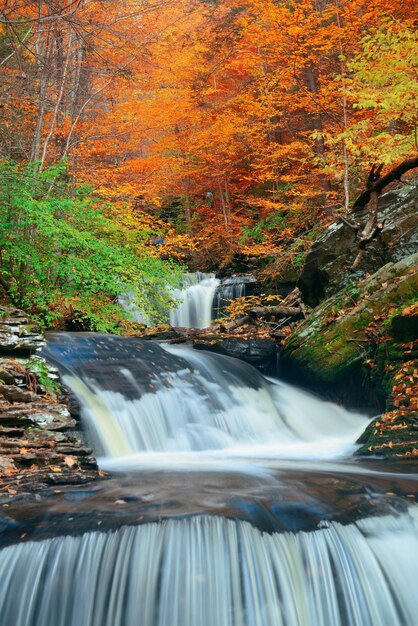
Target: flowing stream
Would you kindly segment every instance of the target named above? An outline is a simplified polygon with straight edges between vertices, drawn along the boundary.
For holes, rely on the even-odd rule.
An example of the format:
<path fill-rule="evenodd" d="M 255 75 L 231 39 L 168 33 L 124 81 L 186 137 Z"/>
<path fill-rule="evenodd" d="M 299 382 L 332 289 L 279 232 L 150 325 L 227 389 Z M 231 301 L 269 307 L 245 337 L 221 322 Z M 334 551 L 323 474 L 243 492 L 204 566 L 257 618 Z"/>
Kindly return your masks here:
<path fill-rule="evenodd" d="M 0 626 L 415 626 L 418 614 L 418 596 L 415 583 L 418 576 L 418 507 L 406 498 L 417 490 L 416 475 L 402 475 L 402 489 L 396 475 L 372 464 L 366 469 L 353 462 L 354 443 L 371 418 L 348 411 L 278 381 L 266 379 L 251 366 L 237 360 L 183 347 L 164 347 L 135 339 L 93 334 L 54 334 L 49 338 L 46 356 L 60 367 L 64 380 L 79 400 L 84 425 L 102 467 L 122 477 L 88 493 L 73 491 L 50 498 L 50 520 L 59 514 L 69 528 L 59 526 L 58 536 L 46 537 L 48 522 L 26 542 L 8 546 L 0 551 Z M 88 512 L 94 530 L 71 529 L 72 521 Z"/>

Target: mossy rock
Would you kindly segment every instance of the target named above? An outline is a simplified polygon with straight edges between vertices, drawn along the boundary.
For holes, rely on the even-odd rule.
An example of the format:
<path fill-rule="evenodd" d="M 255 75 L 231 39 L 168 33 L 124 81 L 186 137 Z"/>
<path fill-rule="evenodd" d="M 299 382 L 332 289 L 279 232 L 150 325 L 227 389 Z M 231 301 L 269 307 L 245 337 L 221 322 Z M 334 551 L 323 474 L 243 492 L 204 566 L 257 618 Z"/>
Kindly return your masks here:
<path fill-rule="evenodd" d="M 373 275 L 356 284 L 347 286 L 344 290 L 333 296 L 317 307 L 309 318 L 297 329 L 286 343 L 284 356 L 303 370 L 327 384 L 337 383 L 350 376 L 353 370 L 362 368 L 376 346 L 371 341 L 367 331 L 374 319 L 384 316 L 389 320 L 399 311 L 407 305 L 416 301 L 418 297 L 418 253 L 400 260 L 397 264 L 389 263 Z"/>

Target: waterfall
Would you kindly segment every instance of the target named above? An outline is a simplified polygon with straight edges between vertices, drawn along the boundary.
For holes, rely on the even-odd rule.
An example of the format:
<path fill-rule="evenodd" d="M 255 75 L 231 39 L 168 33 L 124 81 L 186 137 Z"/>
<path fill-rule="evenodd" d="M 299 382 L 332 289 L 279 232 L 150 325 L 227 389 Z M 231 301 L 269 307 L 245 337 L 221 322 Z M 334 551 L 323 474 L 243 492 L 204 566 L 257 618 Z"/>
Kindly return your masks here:
<path fill-rule="evenodd" d="M 95 452 L 101 454 L 100 466 L 131 473 L 94 486 L 90 496 L 81 488 L 59 488 L 35 506 L 34 517 L 17 543 L 0 550 L 0 626 L 415 626 L 418 613 L 418 506 L 399 495 L 394 473 L 385 480 L 379 472 L 373 487 L 373 467 L 361 482 L 347 480 L 347 474 L 362 471 L 351 467 L 349 456 L 342 465 L 297 460 L 346 456 L 369 420 L 277 381 L 270 381 L 245 362 L 183 347 L 163 347 L 151 342 L 91 333 L 52 333 L 48 339 L 47 358 L 59 367 L 79 401 Z M 404 494 L 413 495 L 417 482 L 407 474 Z M 76 515 L 91 522 L 87 528 L 76 524 Z"/>
<path fill-rule="evenodd" d="M 314 532 L 264 534 L 246 522 L 218 517 L 200 516 L 130 527 L 107 533 L 88 533 L 78 537 L 60 537 L 40 542 L 30 542 L 6 548 L 0 552 L 0 624 L 7 626 L 415 626 L 418 612 L 418 596 L 416 592 L 418 541 L 417 507 L 408 514 L 369 518 L 346 526 L 333 522 Z"/>
<path fill-rule="evenodd" d="M 231 301 L 247 295 L 247 286 L 256 283 L 255 277 L 251 275 L 233 275 L 221 281 L 216 291 L 212 306 L 212 316 L 214 320 L 225 315 L 225 308 L 229 305 Z"/>
<path fill-rule="evenodd" d="M 214 274 L 204 274 L 199 272 L 195 274 L 189 274 L 184 277 L 184 282 L 183 289 L 173 293 L 181 302 L 177 309 L 170 313 L 170 324 L 175 327 L 205 328 L 210 326 L 212 319 L 212 305 L 214 297 L 220 281 L 216 278 Z"/>
<path fill-rule="evenodd" d="M 102 454 L 101 464 L 105 467 L 137 466 L 152 462 L 161 464 L 186 462 L 201 463 L 222 458 L 258 457 L 265 458 L 300 458 L 335 457 L 353 449 L 353 443 L 368 423 L 369 417 L 351 413 L 331 403 L 327 403 L 283 383 L 269 381 L 248 364 L 228 357 L 181 347 L 159 347 L 138 343 L 136 352 L 132 340 L 114 337 L 110 339 L 78 336 L 73 338 L 73 349 L 66 343 L 67 357 L 73 366 L 64 380 L 82 402 L 83 414 L 89 426 L 94 448 Z M 111 379 L 107 379 L 108 370 L 97 371 L 97 365 L 83 362 L 80 373 L 77 364 L 77 351 L 84 355 L 86 342 L 90 344 L 93 354 L 101 356 L 102 368 L 107 361 L 111 366 Z M 146 386 L 141 384 L 141 373 L 152 363 L 155 369 L 160 359 L 164 359 L 161 370 L 147 371 Z M 50 340 L 50 353 L 60 348 Z M 119 365 L 118 350 L 123 356 Z"/>
<path fill-rule="evenodd" d="M 246 285 L 255 282 L 254 276 L 232 276 L 222 281 L 216 278 L 215 274 L 208 274 L 197 272 L 185 274 L 182 281 L 182 288 L 173 291 L 173 295 L 179 302 L 178 308 L 168 314 L 164 313 L 171 326 L 176 327 L 203 329 L 210 326 L 212 321 L 224 314 L 225 307 L 233 300 L 246 294 Z M 119 296 L 118 300 L 121 307 L 128 311 L 135 322 L 150 325 L 150 321 L 143 311 L 137 309 L 133 304 L 132 294 L 126 293 Z"/>

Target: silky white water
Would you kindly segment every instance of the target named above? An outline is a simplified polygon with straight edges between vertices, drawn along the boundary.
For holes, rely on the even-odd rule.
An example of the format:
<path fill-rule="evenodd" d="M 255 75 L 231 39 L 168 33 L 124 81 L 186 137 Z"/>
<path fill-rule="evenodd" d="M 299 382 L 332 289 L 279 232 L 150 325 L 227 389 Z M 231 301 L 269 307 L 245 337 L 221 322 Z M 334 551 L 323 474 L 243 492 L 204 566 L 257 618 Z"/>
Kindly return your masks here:
<path fill-rule="evenodd" d="M 36 543 L 31 542 L 0 550 L 0 622 L 2 626 L 415 626 L 418 607 L 416 584 L 418 573 L 418 528 L 415 507 L 409 514 L 371 518 L 346 526 L 333 522 L 314 532 L 265 534 L 246 522 L 206 516 L 122 528 L 114 533 L 88 533 L 78 537 L 61 537 Z"/>
<path fill-rule="evenodd" d="M 212 312 L 213 304 L 216 292 L 221 281 L 216 278 L 214 274 L 206 274 L 199 272 L 184 275 L 182 280 L 183 286 L 179 289 L 173 289 L 172 294 L 173 298 L 179 302 L 177 308 L 169 312 L 166 310 L 160 311 L 161 317 L 171 324 L 173 327 L 194 328 L 202 329 L 210 326 L 212 321 Z M 147 325 L 153 325 L 152 320 L 140 309 L 135 305 L 132 293 L 128 292 L 120 295 L 118 299 L 119 304 L 123 309 L 127 311 L 135 322 Z"/>
<path fill-rule="evenodd" d="M 134 469 L 128 479 L 139 486 L 100 492 L 93 490 L 90 506 L 86 493 L 59 487 L 60 500 L 55 511 L 51 492 L 48 518 L 40 519 L 40 533 L 48 533 L 60 521 L 60 535 L 68 528 L 74 535 L 15 544 L 0 550 L 0 626 L 416 626 L 418 611 L 418 506 L 369 484 L 367 470 L 363 482 L 343 480 L 352 470 L 349 455 L 369 419 L 277 381 L 268 380 L 249 365 L 227 357 L 176 347 L 165 348 L 130 339 L 87 334 L 55 338 L 56 352 L 49 353 L 65 364 L 65 380 L 78 398 L 93 447 L 102 467 L 117 470 Z M 82 533 L 77 523 L 77 510 L 82 521 L 90 514 L 89 527 L 98 530 Z M 117 530 L 99 533 L 103 521 Z M 323 460 L 343 457 L 341 466 Z M 412 494 L 415 480 L 404 477 Z"/>
<path fill-rule="evenodd" d="M 169 352 L 184 360 L 184 369 L 162 375 L 155 381 L 157 389 L 151 393 L 143 393 L 141 397 L 128 399 L 118 392 L 102 389 L 92 380 L 85 382 L 75 376 L 65 376 L 65 382 L 82 401 L 84 417 L 88 422 L 95 449 L 100 452 L 100 464 L 105 468 L 139 467 L 146 465 L 199 464 L 203 466 L 218 461 L 241 458 L 335 458 L 352 450 L 355 441 L 369 421 L 368 417 L 350 412 L 334 404 L 325 402 L 286 384 L 267 380 L 249 365 L 227 357 L 176 347 L 168 347 Z M 122 368 L 121 373 L 135 389 L 135 373 Z"/>
<path fill-rule="evenodd" d="M 174 327 L 203 329 L 209 327 L 213 320 L 224 315 L 224 308 L 230 301 L 245 295 L 246 291 L 246 283 L 251 282 L 252 277 L 245 276 L 243 280 L 238 276 L 229 278 L 221 284 L 220 280 L 216 278 L 215 274 L 208 274 L 197 272 L 185 274 L 182 280 L 183 288 L 173 290 L 172 295 L 178 302 L 177 308 L 170 312 L 162 311 L 162 315 Z M 126 293 L 119 296 L 118 300 L 121 307 L 129 312 L 135 322 L 152 325 L 151 321 L 144 312 L 137 308 L 131 293 Z"/>
<path fill-rule="evenodd" d="M 174 296 L 181 302 L 175 311 L 170 312 L 170 324 L 175 327 L 199 328 L 200 329 L 210 327 L 212 319 L 212 306 L 215 294 L 220 282 L 213 274 L 207 274 L 197 273 L 184 276 L 184 286 L 182 290 L 175 291 Z"/>

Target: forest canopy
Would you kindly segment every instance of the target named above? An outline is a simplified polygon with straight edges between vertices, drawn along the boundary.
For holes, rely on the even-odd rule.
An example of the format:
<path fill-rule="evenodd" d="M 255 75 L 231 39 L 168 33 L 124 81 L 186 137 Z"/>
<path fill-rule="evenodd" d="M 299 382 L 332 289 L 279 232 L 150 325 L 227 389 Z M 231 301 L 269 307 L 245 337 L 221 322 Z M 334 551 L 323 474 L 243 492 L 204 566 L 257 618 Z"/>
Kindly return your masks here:
<path fill-rule="evenodd" d="M 414 0 L 245 0 L 106 0 L 1 0 L 0 5 L 0 126 L 2 257 L 0 284 L 15 304 L 35 310 L 49 326 L 71 306 L 95 328 L 112 327 L 116 296 L 122 283 L 135 290 L 143 307 L 156 319 L 161 302 L 169 298 L 167 288 L 179 279 L 173 261 L 204 269 L 226 267 L 236 255 L 268 260 L 271 274 L 299 264 L 320 229 L 350 208 L 375 162 L 392 166 L 417 155 L 418 50 Z M 165 245 L 158 249 L 148 244 L 155 234 L 164 234 Z"/>

